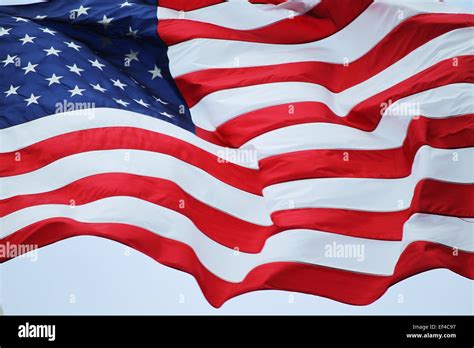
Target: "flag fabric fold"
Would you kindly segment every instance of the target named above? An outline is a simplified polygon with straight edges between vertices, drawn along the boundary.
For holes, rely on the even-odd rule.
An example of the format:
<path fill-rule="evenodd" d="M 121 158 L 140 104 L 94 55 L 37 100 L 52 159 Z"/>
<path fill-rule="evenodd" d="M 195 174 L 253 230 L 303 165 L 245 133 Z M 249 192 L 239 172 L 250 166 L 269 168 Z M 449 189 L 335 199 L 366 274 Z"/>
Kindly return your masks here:
<path fill-rule="evenodd" d="M 429 269 L 445 268 L 474 280 L 474 28 L 474 14 L 434 1 L 263 0 L 221 1 L 210 0 L 52 1 L 0 8 L 0 245 L 33 245 L 40 247 L 72 237 L 86 235 L 107 238 L 126 244 L 163 264 L 193 274 L 210 304 L 218 307 L 231 298 L 250 291 L 272 289 L 303 292 L 361 306 L 377 300 L 392 284 Z M 13 258 L 2 254 L 0 263 Z"/>

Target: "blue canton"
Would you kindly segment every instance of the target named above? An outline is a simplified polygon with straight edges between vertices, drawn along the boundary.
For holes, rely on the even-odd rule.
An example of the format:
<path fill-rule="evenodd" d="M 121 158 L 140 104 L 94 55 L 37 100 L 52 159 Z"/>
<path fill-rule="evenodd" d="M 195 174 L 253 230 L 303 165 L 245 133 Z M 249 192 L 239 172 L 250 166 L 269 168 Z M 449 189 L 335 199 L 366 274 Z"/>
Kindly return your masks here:
<path fill-rule="evenodd" d="M 166 46 L 157 35 L 156 1 L 142 0 L 98 1 L 86 0 L 74 1 L 54 0 L 49 2 L 25 6 L 5 6 L 0 8 L 0 128 L 6 128 L 55 113 L 68 110 L 71 105 L 81 105 L 124 109 L 164 120 L 191 131 L 195 131 L 189 111 L 170 74 Z"/>

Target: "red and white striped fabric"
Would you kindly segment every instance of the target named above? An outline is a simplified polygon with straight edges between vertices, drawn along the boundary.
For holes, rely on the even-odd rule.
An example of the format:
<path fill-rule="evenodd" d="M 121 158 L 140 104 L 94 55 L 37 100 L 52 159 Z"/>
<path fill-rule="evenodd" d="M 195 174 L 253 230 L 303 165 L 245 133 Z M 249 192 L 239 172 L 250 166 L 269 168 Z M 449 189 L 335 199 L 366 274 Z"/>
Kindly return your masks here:
<path fill-rule="evenodd" d="M 369 304 L 381 296 L 389 286 L 405 278 L 427 270 L 442 267 L 474 280 L 474 42 L 474 16 L 435 1 L 305 0 L 279 1 L 160 0 L 157 11 L 159 35 L 169 47 L 170 71 L 190 109 L 197 136 L 169 123 L 127 111 L 101 108 L 93 119 L 75 112 L 53 115 L 0 131 L 0 162 L 10 160 L 20 149 L 24 159 L 20 165 L 1 167 L 0 220 L 3 242 L 45 245 L 76 235 L 94 235 L 122 242 L 169 266 L 193 274 L 211 305 L 219 306 L 232 297 L 254 290 L 277 289 L 309 293 L 352 304 Z"/>

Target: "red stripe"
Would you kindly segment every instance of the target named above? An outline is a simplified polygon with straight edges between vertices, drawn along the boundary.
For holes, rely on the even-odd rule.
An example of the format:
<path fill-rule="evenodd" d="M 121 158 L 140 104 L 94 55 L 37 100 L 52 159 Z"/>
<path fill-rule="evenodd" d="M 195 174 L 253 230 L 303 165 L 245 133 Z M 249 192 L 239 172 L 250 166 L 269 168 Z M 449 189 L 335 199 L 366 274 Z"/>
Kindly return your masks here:
<path fill-rule="evenodd" d="M 437 181 L 429 179 L 425 179 L 418 182 L 416 186 L 410 208 L 396 212 L 373 212 L 341 209 L 319 208 L 308 208 L 278 211 L 271 215 L 272 220 L 279 228 L 286 229 L 300 228 L 321 230 L 346 235 L 367 238 L 390 240 L 400 240 L 402 236 L 403 226 L 410 216 L 416 213 L 421 213 L 465 217 L 474 217 L 474 184 L 459 184 Z"/>
<path fill-rule="evenodd" d="M 135 197 L 173 210 L 187 217 L 206 235 L 217 242 L 230 248 L 238 247 L 242 251 L 253 253 L 259 252 L 268 237 L 280 231 L 274 226 L 267 227 L 253 224 L 229 215 L 194 198 L 173 182 L 164 179 L 120 173 L 108 173 L 90 176 L 76 181 L 53 191 L 35 194 L 22 195 L 0 200 L 0 217 L 5 216 L 19 210 L 32 206 L 48 204 L 60 204 L 77 206 L 86 204 L 94 201 L 113 196 L 124 196 Z"/>
<path fill-rule="evenodd" d="M 330 177 L 387 178 L 402 178 L 410 175 L 415 156 L 420 147 L 427 145 L 436 148 L 461 148 L 474 146 L 474 114 L 442 119 L 433 119 L 422 117 L 413 120 L 408 128 L 406 137 L 401 148 L 380 150 L 308 150 L 285 153 L 260 160 L 260 179 L 263 187 L 282 182 L 311 178 Z"/>
<path fill-rule="evenodd" d="M 361 0 L 342 7 L 339 2 L 324 2 L 317 5 L 313 10 L 301 15 L 279 21 L 259 28 L 247 30 L 239 30 L 198 21 L 183 19 L 164 19 L 158 21 L 158 32 L 163 41 L 169 46 L 193 39 L 202 38 L 219 39 L 276 44 L 292 44 L 312 42 L 330 36 L 343 28 L 353 20 L 369 6 L 372 0 Z"/>
<path fill-rule="evenodd" d="M 259 174 L 257 171 L 219 160 L 217 157 L 191 144 L 176 138 L 163 134 L 132 127 L 108 127 L 104 128 L 91 129 L 62 134 L 42 141 L 20 150 L 8 153 L 0 153 L 0 176 L 11 176 L 26 173 L 42 167 L 64 157 L 83 152 L 98 150 L 125 149 L 143 150 L 157 152 L 173 156 L 203 170 L 222 181 L 237 188 L 254 194 L 261 195 L 261 186 L 258 178 Z M 21 160 L 17 162 L 18 154 Z"/>
<path fill-rule="evenodd" d="M 173 210 L 189 218 L 206 235 L 217 242 L 230 248 L 238 247 L 242 251 L 250 253 L 260 252 L 267 238 L 284 230 L 304 228 L 333 232 L 345 235 L 386 240 L 400 240 L 404 223 L 412 215 L 419 212 L 443 215 L 470 217 L 474 215 L 474 185 L 453 184 L 423 179 L 416 187 L 411 208 L 400 212 L 367 212 L 336 209 L 309 208 L 280 211 L 272 214 L 273 226 L 264 227 L 241 220 L 209 206 L 192 197 L 174 183 L 163 179 L 118 173 L 106 173 L 84 178 L 56 190 L 49 192 L 11 197 L 0 201 L 0 216 L 5 216 L 26 207 L 47 204 L 81 205 L 112 196 L 124 196 L 135 197 Z"/>
<path fill-rule="evenodd" d="M 81 223 L 70 219 L 56 218 L 42 221 L 26 227 L 3 240 L 3 243 L 37 245 L 41 247 L 71 237 L 82 235 L 92 235 L 114 240 L 127 245 L 151 257 L 162 264 L 187 272 L 195 277 L 209 303 L 215 307 L 219 307 L 229 299 L 238 295 L 252 291 L 268 289 L 294 291 L 322 296 L 341 302 L 357 305 L 365 305 L 374 302 L 393 284 L 413 275 L 435 268 L 447 268 L 470 279 L 474 279 L 474 253 L 459 251 L 454 255 L 452 248 L 438 244 L 427 242 L 415 242 L 410 244 L 401 255 L 392 276 L 385 276 L 366 274 L 307 264 L 287 262 L 278 262 L 262 265 L 253 269 L 241 283 L 233 283 L 222 280 L 207 270 L 190 247 L 182 243 L 159 236 L 140 228 L 124 224 L 102 223 Z M 0 262 L 7 260 L 3 258 Z"/>
<path fill-rule="evenodd" d="M 302 82 L 310 82 L 322 85 L 334 92 L 340 92 L 364 81 L 377 74 L 404 57 L 422 45 L 439 36 L 456 29 L 473 26 L 474 24 L 473 15 L 432 14 L 424 14 L 415 16 L 401 23 L 368 52 L 360 58 L 346 66 L 339 64 L 320 62 L 303 62 L 255 67 L 211 69 L 198 71 L 179 76 L 175 80 L 189 107 L 193 106 L 205 96 L 216 91 L 226 89 L 267 83 L 291 81 Z M 287 35 L 295 35 L 300 38 L 313 32 L 305 31 L 286 30 L 284 35 L 279 32 L 277 36 L 283 38 Z M 217 35 L 218 31 L 213 30 Z"/>
<path fill-rule="evenodd" d="M 361 129 L 367 131 L 373 131 L 379 123 L 381 116 L 381 104 L 396 101 L 407 96 L 445 85 L 456 83 L 474 83 L 474 56 L 457 57 L 459 66 L 453 66 L 453 60 L 449 59 L 442 61 L 386 90 L 369 98 L 355 106 L 346 116 L 341 117 L 333 113 L 323 102 L 302 102 L 282 104 L 253 111 L 242 115 L 226 122 L 217 128 L 214 134 L 196 127 L 196 134 L 202 138 L 212 142 L 215 138 L 224 139 L 229 147 L 239 147 L 252 138 L 275 129 L 303 123 L 320 122 L 339 124 Z M 289 114 L 290 106 L 292 106 L 294 113 Z"/>
<path fill-rule="evenodd" d="M 226 2 L 223 0 L 157 0 L 158 6 L 173 9 L 179 11 L 190 11 L 221 3 Z"/>

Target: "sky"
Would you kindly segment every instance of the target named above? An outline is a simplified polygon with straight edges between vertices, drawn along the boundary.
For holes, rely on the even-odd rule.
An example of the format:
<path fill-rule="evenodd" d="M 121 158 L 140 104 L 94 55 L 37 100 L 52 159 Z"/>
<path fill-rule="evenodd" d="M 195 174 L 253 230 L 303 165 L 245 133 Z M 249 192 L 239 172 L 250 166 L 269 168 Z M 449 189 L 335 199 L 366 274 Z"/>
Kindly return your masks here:
<path fill-rule="evenodd" d="M 443 269 L 429 271 L 410 278 L 392 286 L 379 300 L 368 306 L 351 306 L 317 296 L 281 291 L 258 291 L 240 296 L 229 301 L 217 310 L 208 304 L 194 279 L 191 275 L 166 267 L 148 257 L 125 246 L 109 240 L 85 236 L 70 239 L 45 247 L 30 255 L 12 260 L 0 266 L 0 303 L 5 314 L 206 314 L 214 315 L 241 314 L 299 314 L 308 315 L 343 314 L 348 315 L 371 314 L 474 314 L 474 282 Z M 474 11 L 474 0 L 446 0 L 445 2 Z M 1 5 L 12 0 L 0 0 Z"/>
<path fill-rule="evenodd" d="M 352 306 L 316 296 L 282 291 L 260 291 L 242 295 L 230 300 L 219 309 L 215 309 L 207 303 L 193 277 L 185 273 L 164 266 L 144 255 L 110 240 L 83 236 L 57 243 L 39 250 L 36 261 L 32 258 L 19 258 L 8 262 L 3 266 L 3 306 L 6 314 L 209 314 L 305 314 L 411 314 L 473 314 L 473 282 L 444 269 L 425 272 L 392 286 L 382 298 L 369 306 Z"/>

